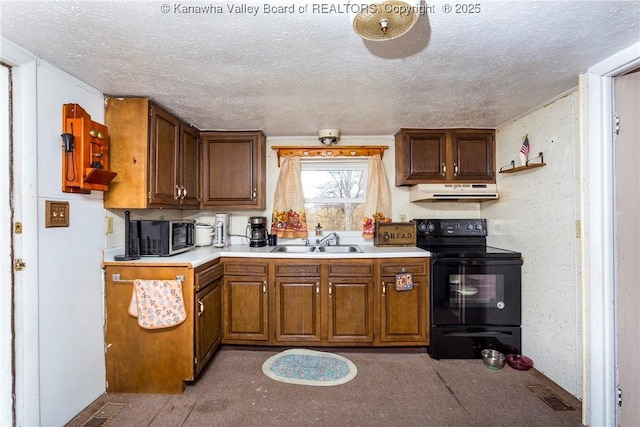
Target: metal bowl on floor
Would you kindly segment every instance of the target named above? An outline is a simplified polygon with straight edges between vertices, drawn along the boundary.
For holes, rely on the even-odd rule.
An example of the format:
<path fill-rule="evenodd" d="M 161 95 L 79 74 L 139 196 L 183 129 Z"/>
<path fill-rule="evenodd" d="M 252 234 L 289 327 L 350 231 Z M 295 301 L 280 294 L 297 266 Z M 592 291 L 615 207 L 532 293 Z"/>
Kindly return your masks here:
<path fill-rule="evenodd" d="M 497 350 L 489 349 L 484 349 L 481 353 L 485 366 L 491 369 L 497 370 L 503 368 L 505 361 L 505 355 Z"/>

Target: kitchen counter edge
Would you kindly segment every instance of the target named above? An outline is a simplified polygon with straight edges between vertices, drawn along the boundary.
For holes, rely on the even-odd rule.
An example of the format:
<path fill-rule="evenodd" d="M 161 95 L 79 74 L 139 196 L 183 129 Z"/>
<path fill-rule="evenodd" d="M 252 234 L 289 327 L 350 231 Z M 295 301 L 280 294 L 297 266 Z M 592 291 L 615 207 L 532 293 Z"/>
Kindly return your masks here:
<path fill-rule="evenodd" d="M 124 261 L 115 261 L 114 256 L 123 254 L 123 248 L 111 248 L 102 250 L 102 267 L 111 266 L 162 266 L 195 268 L 206 263 L 222 257 L 262 258 L 285 259 L 358 259 L 410 257 L 429 257 L 431 252 L 415 247 L 380 247 L 367 244 L 359 245 L 363 252 L 359 253 L 340 254 L 322 253 L 271 253 L 272 247 L 251 247 L 247 245 L 233 245 L 223 248 L 216 248 L 212 246 L 197 247 L 189 251 L 169 257 L 142 257 L 136 260 Z"/>

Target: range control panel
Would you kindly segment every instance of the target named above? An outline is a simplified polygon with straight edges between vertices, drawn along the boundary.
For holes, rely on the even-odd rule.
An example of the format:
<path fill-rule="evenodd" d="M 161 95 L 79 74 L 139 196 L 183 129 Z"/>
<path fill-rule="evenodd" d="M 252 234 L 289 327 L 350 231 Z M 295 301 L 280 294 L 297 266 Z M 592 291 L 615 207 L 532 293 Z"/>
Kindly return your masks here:
<path fill-rule="evenodd" d="M 486 219 L 413 219 L 416 224 L 417 234 L 418 237 L 437 237 L 454 236 L 465 237 L 469 236 L 474 237 L 487 237 L 487 228 Z"/>

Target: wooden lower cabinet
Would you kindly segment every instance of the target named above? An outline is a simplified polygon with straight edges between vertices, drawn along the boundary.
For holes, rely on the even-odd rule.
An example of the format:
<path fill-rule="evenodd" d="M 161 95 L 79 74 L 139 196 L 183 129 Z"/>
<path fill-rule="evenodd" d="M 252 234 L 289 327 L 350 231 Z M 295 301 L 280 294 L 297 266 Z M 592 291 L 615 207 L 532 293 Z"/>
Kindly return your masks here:
<path fill-rule="evenodd" d="M 299 342 L 312 343 L 318 343 L 322 340 L 321 331 L 321 300 L 320 263 L 311 263 L 307 260 L 279 260 L 274 263 L 275 272 L 274 287 L 275 295 L 274 300 L 275 308 L 274 312 L 275 341 L 281 343 Z"/>
<path fill-rule="evenodd" d="M 218 260 L 207 264 L 196 269 L 195 278 L 195 287 L 196 291 L 195 300 L 196 317 L 195 328 L 195 365 L 196 375 L 200 372 L 221 344 L 223 332 L 222 319 L 222 305 L 223 271 L 222 266 Z"/>
<path fill-rule="evenodd" d="M 429 293 L 428 288 L 429 258 L 401 259 L 276 259 L 230 258 L 223 261 L 225 268 L 223 299 L 224 333 L 223 344 L 335 346 L 428 346 Z M 405 271 L 413 274 L 414 288 L 408 291 L 395 291 L 395 274 Z"/>
<path fill-rule="evenodd" d="M 429 344 L 429 258 L 388 259 L 289 259 L 223 258 L 194 268 L 169 266 L 109 265 L 105 266 L 105 293 L 106 315 L 105 338 L 107 392 L 140 393 L 182 393 L 186 382 L 194 380 L 221 344 L 333 346 L 425 346 Z M 173 327 L 157 329 L 143 329 L 129 312 L 135 279 L 172 280 L 180 277 L 187 316 L 185 321 Z M 413 274 L 414 286 L 412 290 L 398 292 L 395 288 L 395 273 L 408 272 Z"/>
<path fill-rule="evenodd" d="M 106 315 L 105 338 L 107 392 L 144 393 L 181 393 L 185 387 L 185 381 L 193 381 L 220 343 L 220 315 L 221 308 L 219 299 L 220 279 L 209 276 L 206 282 L 192 268 L 163 266 L 106 266 L 105 271 L 105 295 Z M 133 279 L 171 280 L 182 278 L 182 290 L 186 312 L 186 321 L 172 327 L 157 329 L 146 329 L 139 326 L 137 318 L 130 315 L 128 311 L 133 291 Z M 202 283 L 200 289 L 196 292 L 195 282 Z M 206 265 L 202 270 L 206 270 L 213 265 Z"/>
<path fill-rule="evenodd" d="M 333 260 L 325 265 L 327 272 L 328 299 L 327 310 L 327 325 L 328 331 L 327 342 L 332 343 L 368 344 L 374 342 L 374 266 L 371 260 L 364 261 L 339 261 Z"/>
<path fill-rule="evenodd" d="M 269 340 L 268 303 L 268 263 L 264 261 L 244 261 L 243 260 L 224 261 L 223 309 L 224 317 L 223 325 L 224 329 L 223 340 L 227 342 L 263 342 Z"/>
<path fill-rule="evenodd" d="M 380 342 L 391 345 L 403 345 L 413 343 L 428 344 L 429 300 L 429 263 L 421 258 L 402 260 L 379 260 L 379 267 L 381 284 L 380 309 Z M 413 277 L 413 290 L 396 290 L 395 275 L 399 273 L 411 273 Z"/>

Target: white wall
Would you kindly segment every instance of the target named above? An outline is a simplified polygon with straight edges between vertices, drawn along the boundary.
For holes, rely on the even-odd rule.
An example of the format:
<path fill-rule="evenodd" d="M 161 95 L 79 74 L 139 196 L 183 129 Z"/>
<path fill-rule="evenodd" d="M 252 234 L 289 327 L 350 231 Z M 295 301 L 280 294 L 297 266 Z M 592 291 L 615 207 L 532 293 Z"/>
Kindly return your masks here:
<path fill-rule="evenodd" d="M 580 196 L 579 177 L 579 95 L 574 92 L 524 117 L 502 126 L 497 131 L 497 163 L 499 167 L 515 159 L 517 166 L 519 149 L 526 134 L 530 138 L 530 159 L 543 152 L 546 166 L 512 174 L 498 174 L 500 201 L 483 203 L 481 214 L 489 220 L 489 244 L 519 250 L 524 259 L 522 278 L 522 315 L 523 353 L 533 359 L 536 368 L 573 395 L 580 397 L 582 392 L 582 365 L 583 347 L 581 341 L 580 244 L 576 234 L 576 221 L 579 217 Z"/>
<path fill-rule="evenodd" d="M 104 123 L 103 94 L 46 63 L 41 63 L 37 69 L 37 153 L 28 154 L 37 156 L 37 171 L 25 171 L 25 173 L 37 174 L 38 212 L 39 327 L 40 405 L 42 425 L 63 425 L 105 391 L 105 371 L 103 327 L 104 323 L 103 286 L 100 254 L 104 244 L 104 212 L 101 192 L 93 192 L 89 195 L 71 194 L 61 192 L 61 160 L 62 106 L 66 103 L 77 103 L 89 113 L 94 121 Z M 69 228 L 44 228 L 45 200 L 68 201 L 70 205 Z"/>

